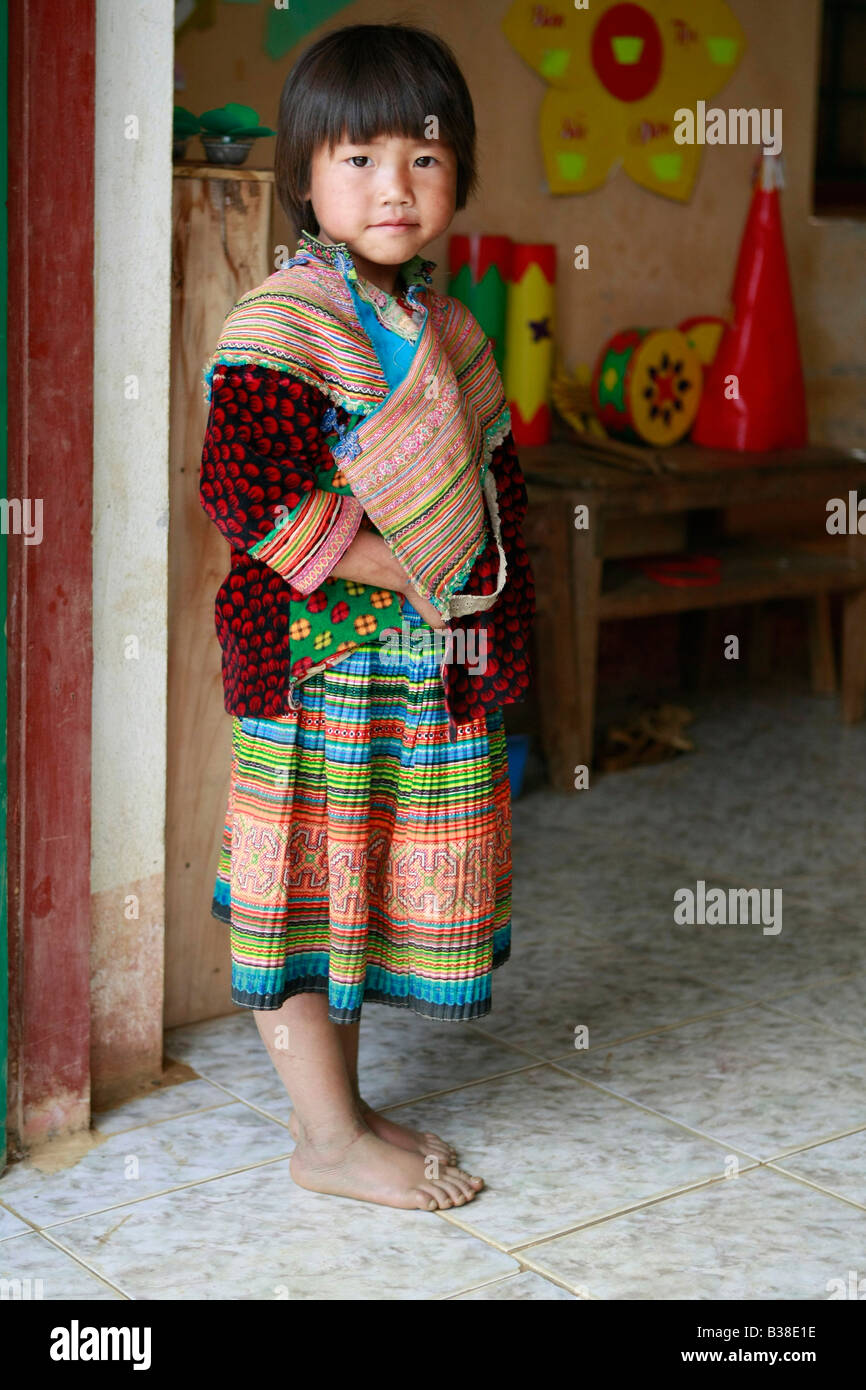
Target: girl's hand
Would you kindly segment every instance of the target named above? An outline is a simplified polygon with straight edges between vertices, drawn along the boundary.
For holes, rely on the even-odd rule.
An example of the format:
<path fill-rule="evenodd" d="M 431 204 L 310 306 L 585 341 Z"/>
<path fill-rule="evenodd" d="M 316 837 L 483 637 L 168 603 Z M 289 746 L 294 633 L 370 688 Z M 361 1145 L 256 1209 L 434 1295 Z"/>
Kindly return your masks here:
<path fill-rule="evenodd" d="M 427 622 L 435 629 L 440 630 L 444 629 L 448 624 L 436 608 L 420 595 L 408 582 L 403 591 L 405 595 L 421 616 Z"/>

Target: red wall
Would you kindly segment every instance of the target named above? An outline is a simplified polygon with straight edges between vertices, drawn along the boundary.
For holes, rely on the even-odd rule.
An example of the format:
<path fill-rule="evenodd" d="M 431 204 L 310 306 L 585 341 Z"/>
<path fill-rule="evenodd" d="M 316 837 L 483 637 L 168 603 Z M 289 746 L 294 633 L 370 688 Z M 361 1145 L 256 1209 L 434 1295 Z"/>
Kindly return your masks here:
<path fill-rule="evenodd" d="M 10 979 L 9 1158 L 54 1131 L 84 1128 L 89 1124 L 89 1021 L 92 459 L 93 263 L 95 0 L 67 0 L 61 5 L 11 0 L 9 16 L 9 380 L 8 497 L 42 499 L 42 542 L 26 545 L 22 534 L 8 536 L 8 883 Z"/>

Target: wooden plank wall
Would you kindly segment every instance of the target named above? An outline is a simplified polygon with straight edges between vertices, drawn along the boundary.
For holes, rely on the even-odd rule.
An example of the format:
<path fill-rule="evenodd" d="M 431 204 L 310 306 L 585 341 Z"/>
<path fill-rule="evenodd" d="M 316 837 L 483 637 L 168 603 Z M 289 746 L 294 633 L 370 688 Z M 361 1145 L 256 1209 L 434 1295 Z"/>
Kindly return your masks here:
<path fill-rule="evenodd" d="M 206 415 L 201 370 L 213 350 L 226 313 L 245 291 L 258 285 L 274 269 L 271 236 L 273 173 L 269 170 L 224 170 L 205 164 L 175 166 L 173 212 L 170 454 L 168 727 L 167 734 L 165 1028 L 238 1011 L 230 1002 L 229 929 L 209 915 L 228 790 L 231 717 L 224 709 L 219 646 L 214 628 L 214 595 L 230 567 L 230 548 L 200 506 L 197 490 Z"/>

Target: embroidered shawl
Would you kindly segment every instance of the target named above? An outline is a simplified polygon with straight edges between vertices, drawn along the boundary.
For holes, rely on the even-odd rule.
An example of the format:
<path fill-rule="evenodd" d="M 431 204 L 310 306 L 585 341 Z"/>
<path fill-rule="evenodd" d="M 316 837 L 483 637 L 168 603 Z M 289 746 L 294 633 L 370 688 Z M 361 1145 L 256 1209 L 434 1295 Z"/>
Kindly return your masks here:
<path fill-rule="evenodd" d="M 447 619 L 490 608 L 504 585 L 506 564 L 500 537 L 495 481 L 488 470 L 491 455 L 510 430 L 510 419 L 491 345 L 472 314 L 458 301 L 422 288 L 419 279 L 429 281 L 428 263 L 414 257 L 407 302 L 426 311 L 411 363 L 401 383 L 391 390 L 370 339 L 359 320 L 349 281 L 358 278 L 346 247 L 324 247 L 304 233 L 295 258 L 239 300 L 226 317 L 214 352 L 204 368 L 206 400 L 223 364 L 253 363 L 291 373 L 359 418 L 331 449 L 358 500 L 406 569 L 413 584 Z M 496 593 L 484 596 L 462 594 L 461 588 L 489 540 L 483 511 L 487 504 L 501 561 Z"/>

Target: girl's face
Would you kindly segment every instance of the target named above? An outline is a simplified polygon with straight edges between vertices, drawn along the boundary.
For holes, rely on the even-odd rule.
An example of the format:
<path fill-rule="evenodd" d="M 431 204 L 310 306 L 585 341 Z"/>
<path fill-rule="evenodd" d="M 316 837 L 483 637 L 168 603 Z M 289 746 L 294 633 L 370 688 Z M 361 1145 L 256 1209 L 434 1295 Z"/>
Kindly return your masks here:
<path fill-rule="evenodd" d="M 366 144 L 340 143 L 331 152 L 326 142 L 315 151 L 311 164 L 311 187 L 307 194 L 319 223 L 321 240 L 347 243 L 359 274 L 391 293 L 400 266 L 447 229 L 455 213 L 457 162 L 452 149 L 436 140 L 398 136 L 381 136 Z"/>

